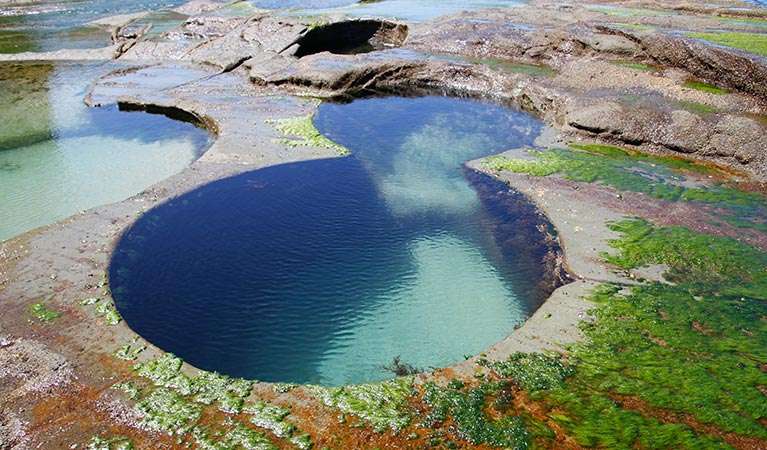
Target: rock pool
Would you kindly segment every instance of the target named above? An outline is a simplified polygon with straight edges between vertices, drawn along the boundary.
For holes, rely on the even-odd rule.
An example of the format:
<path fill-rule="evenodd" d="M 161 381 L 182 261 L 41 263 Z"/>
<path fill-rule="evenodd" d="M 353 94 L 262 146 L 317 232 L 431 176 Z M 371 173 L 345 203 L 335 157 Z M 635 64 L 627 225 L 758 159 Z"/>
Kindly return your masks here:
<path fill-rule="evenodd" d="M 0 240 L 4 240 L 37 227 L 49 224 L 91 207 L 122 200 L 183 169 L 206 149 L 210 139 L 208 133 L 190 124 L 151 114 L 118 111 L 116 107 L 88 109 L 82 101 L 89 83 L 110 69 L 102 65 L 56 65 L 40 63 L 36 64 L 0 64 L 0 208 Z"/>
<path fill-rule="evenodd" d="M 0 53 L 16 53 L 30 51 L 48 51 L 69 48 L 95 48 L 110 45 L 109 31 L 88 24 L 94 20 L 113 15 L 134 13 L 142 11 L 156 11 L 181 5 L 184 0 L 100 0 L 46 1 L 19 2 L 3 8 L 0 12 Z"/>
<path fill-rule="evenodd" d="M 260 380 L 334 385 L 384 379 L 394 376 L 383 367 L 395 358 L 421 369 L 452 364 L 504 338 L 536 308 L 542 299 L 546 248 L 541 230 L 542 219 L 528 203 L 491 178 L 463 169 L 462 162 L 510 148 L 532 144 L 540 131 L 540 123 L 521 112 L 477 101 L 439 97 L 404 98 L 392 97 L 357 100 L 344 104 L 322 104 L 315 118 L 316 127 L 325 135 L 350 149 L 352 156 L 274 166 L 210 183 L 149 211 L 128 230 L 118 244 L 110 266 L 110 282 L 117 307 L 130 326 L 148 340 L 200 368 Z"/>

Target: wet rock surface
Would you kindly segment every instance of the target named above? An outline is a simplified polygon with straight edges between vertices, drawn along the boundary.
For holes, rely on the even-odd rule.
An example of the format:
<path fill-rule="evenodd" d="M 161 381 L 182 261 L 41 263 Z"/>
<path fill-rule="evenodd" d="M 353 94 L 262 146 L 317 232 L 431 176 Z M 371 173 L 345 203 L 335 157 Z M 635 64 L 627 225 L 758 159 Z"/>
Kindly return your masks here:
<path fill-rule="evenodd" d="M 321 147 L 287 147 L 268 120 L 311 115 L 317 103 L 305 97 L 325 98 L 421 90 L 487 98 L 515 104 L 542 118 L 550 128 L 545 148 L 583 139 L 620 145 L 649 154 L 680 156 L 723 166 L 752 191 L 763 191 L 767 170 L 767 61 L 763 56 L 688 36 L 689 31 L 762 32 L 767 12 L 741 2 L 610 1 L 592 5 L 563 5 L 557 2 L 533 1 L 521 7 L 469 12 L 414 25 L 387 18 L 348 20 L 340 11 L 322 15 L 321 20 L 258 10 L 239 15 L 223 14 L 222 3 L 199 0 L 175 9 L 183 23 L 156 35 L 133 16 L 103 22 L 114 38 L 112 47 L 0 56 L 4 60 L 119 60 L 127 66 L 95 82 L 84 101 L 95 107 L 113 103 L 197 122 L 217 135 L 216 143 L 187 170 L 126 201 L 91 210 L 0 244 L 0 399 L 0 448 L 58 448 L 86 442 L 92 436 L 128 436 L 138 448 L 174 448 L 176 438 L 144 428 L 130 400 L 109 387 L 118 382 L 138 379 L 129 362 L 114 359 L 114 351 L 139 339 L 123 322 L 105 327 L 102 317 L 79 304 L 85 298 L 111 296 L 101 281 L 114 243 L 135 218 L 150 207 L 219 178 L 279 163 L 337 156 L 333 150 Z M 491 358 L 503 359 L 517 351 L 558 350 L 583 338 L 579 325 L 594 305 L 581 297 L 603 281 L 632 287 L 638 278 L 658 278 L 663 269 L 618 272 L 600 258 L 617 234 L 607 224 L 628 215 L 644 217 L 662 226 L 678 226 L 743 240 L 755 248 L 766 248 L 764 233 L 730 224 L 710 225 L 718 210 L 623 192 L 597 183 L 587 185 L 560 178 L 504 172 L 499 176 L 538 204 L 557 229 L 574 283 L 560 288 L 523 327 L 487 352 Z M 313 437 L 316 447 L 349 448 L 422 448 L 430 440 L 425 432 L 382 433 L 337 422 L 338 410 L 305 388 L 275 391 L 271 385 L 257 384 L 250 399 L 260 398 L 293 408 L 291 418 Z M 645 414 L 686 425 L 700 435 L 717 436 L 736 448 L 763 448 L 765 439 L 712 428 L 709 424 L 644 407 Z M 43 299 L 63 315 L 50 324 L 31 319 L 28 306 Z M 462 365 L 421 376 L 420 380 L 448 380 L 454 374 L 473 375 L 477 357 Z M 541 416 L 539 420 L 553 426 L 552 448 L 579 447 L 555 420 Z M 162 353 L 151 345 L 138 359 L 146 362 Z M 271 443 L 287 448 L 277 433 L 267 432 Z M 205 419 L 213 423 L 223 414 L 218 410 Z M 550 71 L 529 71 L 530 64 Z M 531 401 L 533 415 L 541 405 Z"/>

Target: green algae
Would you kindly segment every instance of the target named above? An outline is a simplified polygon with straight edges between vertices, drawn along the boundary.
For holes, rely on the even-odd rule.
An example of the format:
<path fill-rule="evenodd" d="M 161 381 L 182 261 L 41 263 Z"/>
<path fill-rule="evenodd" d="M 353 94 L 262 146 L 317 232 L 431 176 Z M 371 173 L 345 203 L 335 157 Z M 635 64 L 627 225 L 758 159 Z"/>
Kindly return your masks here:
<path fill-rule="evenodd" d="M 708 41 L 720 45 L 740 49 L 750 53 L 762 56 L 767 56 L 767 34 L 755 33 L 731 32 L 689 32 L 687 36 Z"/>
<path fill-rule="evenodd" d="M 553 370 L 553 383 L 518 383 L 536 399 L 544 402 L 550 410 L 549 417 L 562 426 L 580 445 L 610 448 L 730 448 L 719 436 L 730 432 L 748 438 L 767 439 L 767 431 L 762 425 L 767 417 L 767 402 L 763 401 L 767 375 L 762 367 L 767 359 L 767 253 L 734 239 L 699 233 L 683 227 L 657 227 L 642 219 L 626 219 L 609 225 L 620 237 L 609 242 L 614 251 L 601 255 L 608 264 L 626 270 L 661 264 L 666 282 L 650 281 L 634 286 L 604 285 L 592 294 L 594 321 L 581 323 L 584 339 L 568 348 L 568 376 Z M 725 221 L 755 228 L 763 224 L 765 197 L 721 186 L 687 188 L 683 186 L 657 188 L 658 177 L 697 171 L 685 162 L 631 154 L 615 147 L 573 146 L 573 151 L 530 152 L 534 159 L 494 158 L 486 165 L 493 170 L 508 170 L 540 176 L 558 174 L 577 181 L 598 182 L 617 188 L 677 201 L 698 201 L 731 210 Z M 515 355 L 507 361 L 488 364 L 500 375 L 514 380 L 520 369 L 512 363 L 523 356 Z M 546 371 L 534 367 L 532 379 L 548 380 Z M 636 177 L 639 162 L 650 173 Z"/>
<path fill-rule="evenodd" d="M 183 435 L 190 431 L 200 418 L 201 414 L 201 407 L 188 400 L 172 389 L 164 388 L 157 388 L 136 404 L 137 409 L 143 414 L 141 421 L 143 425 L 153 430 L 165 432 L 169 434 Z"/>
<path fill-rule="evenodd" d="M 122 436 L 117 436 L 106 438 L 98 436 L 93 436 L 86 448 L 88 450 L 133 450 L 134 446 L 129 438 Z"/>
<path fill-rule="evenodd" d="M 689 187 L 683 184 L 688 175 L 705 175 L 716 173 L 713 169 L 677 158 L 633 153 L 617 147 L 597 144 L 571 144 L 569 149 L 554 148 L 546 151 L 531 150 L 526 153 L 533 158 L 510 158 L 503 156 L 496 156 L 485 159 L 484 166 L 493 171 L 508 171 L 536 176 L 546 176 L 558 174 L 569 180 L 588 183 L 599 183 L 618 190 L 645 194 L 657 199 L 675 202 L 680 201 L 696 202 L 722 209 L 721 220 L 734 226 L 744 228 L 767 229 L 767 202 L 762 194 L 741 191 L 717 183 L 696 187 Z"/>
<path fill-rule="evenodd" d="M 136 403 L 136 408 L 142 416 L 142 424 L 150 429 L 176 435 L 181 439 L 190 437 L 200 449 L 236 449 L 241 448 L 264 449 L 276 449 L 270 438 L 262 432 L 252 429 L 229 416 L 221 426 L 212 431 L 200 425 L 199 420 L 205 407 L 215 403 L 220 411 L 232 415 L 244 414 L 253 425 L 270 431 L 277 437 L 286 439 L 296 448 L 307 450 L 314 446 L 310 436 L 302 432 L 293 424 L 286 420 L 291 410 L 264 401 L 246 402 L 251 393 L 254 381 L 239 379 L 204 371 L 191 378 L 180 371 L 184 361 L 167 352 L 160 357 L 134 364 L 134 371 L 141 377 L 152 383 L 141 390 L 133 381 L 117 383 L 111 387 L 123 392 Z"/>
<path fill-rule="evenodd" d="M 292 383 L 274 383 L 273 388 L 274 391 L 278 393 L 286 393 L 291 391 L 297 387 L 298 387 L 298 384 Z"/>
<path fill-rule="evenodd" d="M 107 325 L 114 326 L 118 324 L 122 321 L 122 318 L 111 301 L 97 302 L 95 309 L 94 307 L 94 312 L 98 317 L 102 317 L 104 321 Z"/>
<path fill-rule="evenodd" d="M 655 29 L 655 27 L 648 25 L 643 24 L 623 23 L 612 23 L 611 26 L 617 28 L 630 30 L 635 31 L 651 31 Z"/>
<path fill-rule="evenodd" d="M 349 154 L 348 149 L 334 142 L 323 135 L 318 131 L 313 122 L 313 115 L 266 121 L 271 124 L 280 132 L 287 137 L 278 140 L 279 143 L 290 147 L 317 147 L 330 149 L 335 151 L 340 155 L 345 155 Z"/>
<path fill-rule="evenodd" d="M 213 433 L 201 427 L 195 427 L 192 434 L 197 447 L 203 450 L 233 450 L 237 449 L 254 450 L 277 450 L 278 448 L 264 433 L 251 429 L 239 422 L 235 422 L 232 428 L 224 433 Z"/>
<path fill-rule="evenodd" d="M 157 386 L 174 389 L 182 395 L 192 397 L 195 402 L 207 405 L 216 402 L 221 411 L 231 413 L 239 413 L 243 409 L 246 399 L 249 395 L 253 384 L 252 380 L 236 379 L 210 372 L 202 372 L 198 375 L 191 378 L 181 372 L 183 361 L 171 354 L 167 353 L 158 358 L 141 363 L 135 364 L 134 369 L 138 375 L 148 379 Z"/>
<path fill-rule="evenodd" d="M 689 80 L 684 83 L 684 87 L 685 87 L 699 91 L 716 95 L 724 95 L 729 92 L 726 90 L 711 84 L 699 81 L 693 80 Z"/>
<path fill-rule="evenodd" d="M 101 298 L 95 297 L 89 297 L 91 298 L 87 298 L 80 301 L 80 305 L 83 306 L 90 306 L 95 304 L 99 302 Z"/>
<path fill-rule="evenodd" d="M 310 391 L 326 405 L 337 409 L 346 414 L 351 414 L 358 417 L 369 424 L 378 432 L 382 432 L 388 429 L 399 431 L 408 425 L 412 418 L 411 413 L 408 408 L 408 400 L 414 392 L 413 377 L 402 377 L 378 383 L 345 386 L 334 388 L 311 386 Z"/>
<path fill-rule="evenodd" d="M 583 340 L 568 347 L 568 363 L 571 372 L 561 382 L 533 384 L 527 388 L 533 398 L 544 402 L 550 409 L 549 417 L 562 426 L 580 445 L 608 448 L 730 448 L 717 436 L 708 434 L 712 425 L 723 432 L 752 438 L 767 439 L 767 431 L 761 424 L 767 416 L 767 403 L 761 390 L 767 385 L 767 376 L 761 367 L 767 359 L 767 290 L 765 286 L 767 254 L 732 239 L 697 233 L 683 227 L 656 227 L 641 219 L 628 219 L 610 225 L 621 237 L 610 242 L 618 253 L 604 256 L 608 262 L 625 269 L 634 269 L 649 264 L 665 264 L 669 268 L 665 275 L 676 283 L 647 282 L 629 287 L 611 284 L 600 285 L 589 297 L 596 307 L 591 311 L 594 321 L 582 323 Z M 502 376 L 514 377 L 516 369 L 504 370 L 524 356 L 514 355 L 507 362 L 490 364 Z M 655 410 L 677 415 L 677 419 L 661 421 L 652 414 Z M 633 407 L 621 399 L 638 399 L 646 408 Z M 690 417 L 704 426 L 693 430 L 685 417 Z M 547 374 L 546 364 L 534 371 Z"/>
<path fill-rule="evenodd" d="M 634 62 L 629 60 L 620 60 L 618 61 L 611 61 L 611 63 L 617 65 L 635 70 L 646 72 L 653 72 L 657 70 L 657 68 L 653 66 L 647 64 Z"/>
<path fill-rule="evenodd" d="M 704 104 L 696 102 L 688 101 L 678 101 L 679 106 L 688 111 L 701 115 L 706 115 L 713 114 L 718 112 L 717 108 Z"/>
<path fill-rule="evenodd" d="M 618 17 L 636 18 L 639 17 L 656 17 L 673 15 L 672 12 L 651 9 L 618 7 L 614 6 L 606 6 L 593 5 L 585 7 L 588 10 L 601 13 L 606 15 Z"/>
<path fill-rule="evenodd" d="M 119 359 L 127 361 L 131 361 L 137 359 L 140 354 L 146 349 L 146 345 L 140 344 L 136 344 L 135 338 L 134 341 L 130 343 L 124 345 L 119 348 L 115 351 L 114 356 Z"/>
<path fill-rule="evenodd" d="M 633 219 L 610 224 L 609 228 L 621 234 L 621 238 L 610 241 L 610 245 L 619 251 L 616 255 L 602 255 L 606 262 L 624 269 L 631 269 L 654 264 L 662 264 L 668 266 L 668 270 L 663 274 L 664 278 L 674 283 L 687 285 L 688 290 L 723 296 L 748 297 L 752 299 L 767 300 L 767 254 L 732 238 L 715 236 L 697 233 L 683 227 L 655 227 L 643 219 Z"/>
<path fill-rule="evenodd" d="M 30 145 L 50 139 L 52 135 L 51 112 L 48 83 L 49 78 L 54 77 L 55 69 L 54 65 L 41 63 L 13 64 L 5 63 L 0 65 L 0 103 L 4 106 L 0 111 L 0 150 L 12 149 Z M 2 52 L 2 32 L 0 32 L 0 52 Z"/>
<path fill-rule="evenodd" d="M 310 435 L 305 433 L 303 434 L 297 434 L 290 438 L 290 442 L 297 448 L 300 450 L 310 450 L 313 446 L 313 442 Z"/>
<path fill-rule="evenodd" d="M 134 383 L 130 381 L 125 381 L 127 382 L 122 382 L 112 385 L 112 388 L 120 391 L 124 393 L 129 399 L 133 400 L 137 400 L 141 395 L 141 391 L 139 387 Z"/>
<path fill-rule="evenodd" d="M 264 401 L 258 401 L 247 405 L 243 411 L 250 416 L 250 422 L 261 428 L 267 429 L 273 432 L 277 437 L 291 437 L 296 430 L 296 426 L 291 423 L 284 420 L 290 414 L 290 410 Z"/>
<path fill-rule="evenodd" d="M 525 74 L 532 76 L 551 77 L 556 75 L 556 71 L 548 66 L 542 65 L 520 63 L 496 58 L 467 58 L 467 61 L 485 66 L 497 70 L 509 73 Z"/>
<path fill-rule="evenodd" d="M 51 322 L 60 317 L 61 317 L 62 313 L 58 311 L 52 309 L 47 306 L 42 302 L 36 302 L 38 303 L 31 304 L 29 308 L 29 313 L 35 318 L 44 323 Z"/>
<path fill-rule="evenodd" d="M 503 361 L 494 362 L 488 365 L 497 373 L 504 377 L 512 380 L 518 385 L 529 392 L 534 392 L 551 389 L 562 385 L 565 378 L 573 373 L 572 368 L 562 362 L 561 358 L 557 356 L 549 356 L 538 353 L 524 353 L 518 352 Z"/>
<path fill-rule="evenodd" d="M 423 424 L 426 428 L 432 428 L 439 425 L 448 419 L 452 419 L 455 423 L 457 436 L 476 445 L 482 444 L 504 448 L 525 449 L 529 447 L 529 434 L 522 417 L 510 415 L 503 415 L 498 418 L 494 418 L 487 414 L 486 410 L 490 405 L 489 399 L 494 396 L 499 396 L 505 387 L 504 383 L 482 383 L 477 387 L 467 388 L 462 383 L 454 381 L 444 388 L 437 386 L 434 382 L 425 383 L 424 388 L 424 401 L 431 409 Z"/>
<path fill-rule="evenodd" d="M 234 379 L 227 376 L 209 372 L 204 372 L 192 379 L 191 383 L 195 401 L 208 405 L 217 402 L 221 411 L 232 413 L 239 413 L 243 408 L 245 399 L 249 396 L 253 385 L 252 381 L 241 379 Z"/>

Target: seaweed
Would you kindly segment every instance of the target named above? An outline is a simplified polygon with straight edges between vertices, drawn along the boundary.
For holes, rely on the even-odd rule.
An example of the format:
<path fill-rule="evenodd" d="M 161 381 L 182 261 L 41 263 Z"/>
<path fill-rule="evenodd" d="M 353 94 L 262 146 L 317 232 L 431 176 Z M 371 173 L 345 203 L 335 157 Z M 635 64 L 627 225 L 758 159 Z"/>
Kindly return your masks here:
<path fill-rule="evenodd" d="M 244 401 L 250 394 L 253 385 L 252 381 L 241 379 L 234 379 L 227 376 L 209 372 L 203 372 L 191 380 L 191 389 L 194 394 L 195 401 L 205 404 L 210 404 L 217 401 L 220 409 L 225 412 L 238 413 L 243 410 Z"/>
<path fill-rule="evenodd" d="M 408 399 L 413 395 L 413 377 L 403 377 L 378 383 L 330 388 L 315 386 L 310 386 L 309 391 L 319 398 L 328 406 L 336 408 L 345 414 L 352 414 L 373 426 L 374 430 L 381 432 L 387 429 L 398 431 L 406 427 L 412 419 L 411 412 L 408 407 Z"/>
<path fill-rule="evenodd" d="M 327 138 L 318 131 L 313 122 L 313 115 L 266 121 L 271 124 L 281 133 L 288 137 L 276 140 L 279 143 L 291 147 L 319 147 L 334 150 L 340 155 L 349 155 L 349 150 Z"/>
<path fill-rule="evenodd" d="M 739 49 L 762 56 L 767 56 L 767 35 L 759 33 L 729 32 L 689 32 L 687 36 L 708 41 L 720 45 Z"/>
<path fill-rule="evenodd" d="M 764 196 L 758 193 L 741 191 L 719 183 L 697 187 L 688 187 L 682 183 L 689 174 L 706 175 L 716 173 L 714 169 L 677 158 L 636 153 L 612 146 L 593 144 L 570 144 L 571 149 L 554 148 L 545 151 L 531 150 L 527 152 L 532 158 L 509 158 L 505 156 L 496 156 L 485 159 L 484 166 L 493 171 L 508 171 L 536 176 L 560 175 L 567 179 L 579 182 L 604 184 L 620 191 L 643 193 L 659 200 L 696 202 L 712 205 L 722 210 L 722 219 L 735 226 L 767 230 L 767 203 Z"/>
<path fill-rule="evenodd" d="M 102 302 L 98 302 L 95 307 L 94 312 L 97 316 L 102 317 L 107 325 L 113 326 L 118 324 L 122 319 L 120 315 L 117 311 L 114 305 L 111 301 L 106 301 Z"/>
<path fill-rule="evenodd" d="M 195 427 L 192 431 L 192 435 L 198 448 L 205 450 L 228 450 L 241 448 L 247 450 L 277 450 L 278 448 L 265 434 L 250 428 L 239 422 L 234 422 L 233 427 L 221 436 L 212 436 L 209 431 L 201 427 Z"/>
<path fill-rule="evenodd" d="M 62 313 L 58 311 L 52 309 L 47 306 L 42 302 L 36 302 L 38 303 L 31 304 L 29 308 L 29 312 L 33 317 L 37 319 L 41 322 L 46 323 L 51 322 L 61 317 Z"/>
<path fill-rule="evenodd" d="M 611 61 L 611 63 L 624 67 L 635 70 L 646 72 L 653 72 L 657 70 L 656 67 L 646 64 L 642 63 L 638 63 L 630 60 L 618 60 L 616 61 Z"/>
<path fill-rule="evenodd" d="M 273 386 L 273 390 L 277 393 L 286 393 L 298 387 L 298 384 L 292 383 L 275 383 Z"/>
<path fill-rule="evenodd" d="M 135 383 L 128 381 L 122 382 L 112 385 L 112 388 L 121 391 L 126 394 L 129 399 L 133 400 L 137 400 L 141 395 L 141 390 L 137 387 Z"/>
<path fill-rule="evenodd" d="M 227 376 L 209 372 L 202 372 L 191 379 L 180 371 L 184 361 L 172 354 L 166 353 L 160 357 L 143 363 L 136 364 L 134 368 L 139 375 L 149 379 L 157 386 L 172 388 L 184 396 L 192 396 L 195 402 L 207 405 L 217 402 L 222 411 L 232 413 L 238 413 L 243 409 L 245 398 L 249 395 L 252 388 L 253 382 L 248 380 L 231 378 Z"/>
<path fill-rule="evenodd" d="M 137 345 L 135 340 L 132 342 L 124 345 L 119 348 L 114 354 L 116 358 L 127 361 L 131 361 L 137 359 L 140 354 L 146 349 L 146 345 Z"/>
<path fill-rule="evenodd" d="M 573 374 L 573 369 L 562 362 L 561 356 L 549 356 L 539 353 L 526 353 L 516 352 L 505 360 L 488 363 L 489 367 L 503 377 L 512 379 L 518 385 L 528 392 L 534 392 L 551 389 L 562 385 L 565 378 Z"/>
<path fill-rule="evenodd" d="M 461 383 L 452 383 L 443 389 L 432 382 L 424 384 L 424 401 L 431 409 L 423 424 L 426 428 L 432 428 L 440 425 L 450 418 L 455 422 L 457 436 L 475 445 L 484 444 L 496 447 L 520 449 L 525 449 L 529 447 L 529 435 L 522 416 L 504 415 L 498 418 L 493 418 L 486 413 L 491 396 L 498 395 L 506 386 L 502 383 L 483 383 L 479 386 L 470 388 L 465 386 Z"/>
<path fill-rule="evenodd" d="M 264 401 L 258 401 L 254 403 L 246 405 L 243 411 L 245 413 L 251 415 L 250 421 L 256 426 L 270 430 L 278 437 L 291 437 L 296 430 L 295 425 L 284 420 L 290 413 L 289 409 L 277 406 Z"/>
<path fill-rule="evenodd" d="M 689 101 L 678 101 L 679 106 L 688 111 L 701 115 L 708 115 L 713 114 L 718 112 L 717 108 L 701 103 Z"/>
<path fill-rule="evenodd" d="M 163 388 L 157 388 L 137 403 L 136 407 L 143 414 L 142 424 L 148 428 L 153 430 L 165 432 L 169 434 L 183 435 L 190 431 L 200 418 L 202 408 L 187 400 L 173 389 Z"/>
<path fill-rule="evenodd" d="M 621 237 L 610 242 L 618 254 L 602 256 L 609 262 L 626 270 L 649 264 L 664 264 L 669 266 L 665 276 L 676 284 L 650 282 L 628 287 L 608 283 L 595 289 L 590 298 L 597 306 L 591 311 L 595 322 L 581 324 L 585 340 L 570 347 L 568 353 L 574 372 L 561 387 L 542 392 L 547 402 L 561 412 L 551 416 L 573 434 L 579 443 L 587 446 L 660 448 L 723 448 L 728 447 L 713 430 L 766 440 L 767 430 L 761 425 L 767 416 L 767 404 L 759 387 L 767 384 L 767 376 L 762 367 L 767 357 L 767 324 L 764 319 L 767 312 L 767 254 L 733 239 L 697 233 L 682 227 L 658 227 L 640 219 L 628 219 L 610 225 Z"/>
<path fill-rule="evenodd" d="M 684 83 L 685 87 L 707 93 L 718 95 L 723 95 L 728 93 L 728 91 L 714 85 L 699 81 L 693 80 L 689 80 Z"/>
<path fill-rule="evenodd" d="M 605 261 L 623 269 L 632 269 L 652 264 L 664 264 L 669 268 L 664 274 L 664 278 L 675 283 L 684 283 L 688 290 L 695 293 L 703 293 L 720 297 L 725 296 L 747 297 L 752 299 L 767 300 L 767 254 L 732 238 L 715 236 L 697 233 L 683 227 L 656 227 L 642 219 L 629 219 L 610 224 L 609 228 L 621 234 L 620 238 L 610 241 L 610 245 L 620 252 L 614 255 L 602 254 Z"/>
<path fill-rule="evenodd" d="M 105 438 L 98 436 L 93 436 L 86 448 L 88 450 L 133 450 L 134 446 L 129 438 L 122 436 L 116 436 Z"/>

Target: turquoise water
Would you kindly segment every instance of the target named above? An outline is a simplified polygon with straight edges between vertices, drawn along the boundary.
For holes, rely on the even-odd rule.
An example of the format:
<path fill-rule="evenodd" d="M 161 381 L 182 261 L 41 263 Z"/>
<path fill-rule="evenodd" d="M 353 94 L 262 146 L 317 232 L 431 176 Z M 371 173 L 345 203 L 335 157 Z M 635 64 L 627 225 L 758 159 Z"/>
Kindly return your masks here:
<path fill-rule="evenodd" d="M 103 66 L 33 64 L 23 65 L 1 64 L 0 69 L 0 232 L 1 241 L 34 228 L 54 222 L 91 207 L 122 200 L 181 170 L 198 157 L 210 145 L 207 132 L 190 125 L 163 117 L 136 112 L 121 112 L 114 108 L 88 108 L 82 103 L 87 87 L 97 76 L 109 70 Z"/>
<path fill-rule="evenodd" d="M 319 131 L 350 148 L 353 156 L 276 166 L 213 182 L 145 213 L 118 243 L 110 267 L 110 283 L 117 307 L 129 325 L 149 341 L 201 368 L 253 379 L 337 385 L 385 379 L 394 376 L 382 367 L 396 358 L 421 369 L 453 364 L 503 339 L 536 308 L 543 297 L 543 220 L 529 203 L 497 181 L 461 167 L 466 160 L 531 143 L 540 131 L 540 122 L 523 113 L 483 102 L 441 97 L 405 98 L 391 97 L 322 105 L 315 119 Z"/>
<path fill-rule="evenodd" d="M 88 26 L 88 22 L 109 16 L 145 11 L 158 11 L 183 4 L 185 0 L 69 0 L 67 1 L 34 1 L 22 4 L 0 8 L 0 53 L 16 53 L 30 51 L 36 52 L 57 50 L 65 48 L 94 48 L 110 45 L 109 33 L 96 27 Z"/>

